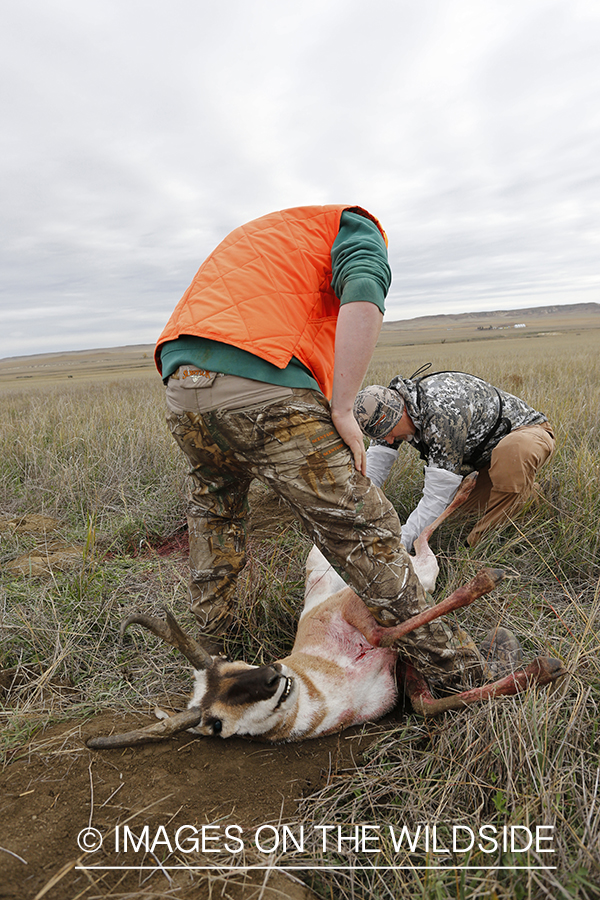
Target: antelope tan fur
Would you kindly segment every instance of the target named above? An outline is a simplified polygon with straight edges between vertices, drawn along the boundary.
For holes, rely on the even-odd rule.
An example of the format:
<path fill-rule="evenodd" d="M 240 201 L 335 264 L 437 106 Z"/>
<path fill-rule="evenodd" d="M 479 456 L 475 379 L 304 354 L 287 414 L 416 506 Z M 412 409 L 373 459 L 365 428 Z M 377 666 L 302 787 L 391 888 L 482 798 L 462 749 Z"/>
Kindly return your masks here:
<path fill-rule="evenodd" d="M 398 638 L 442 615 L 465 606 L 492 590 L 504 576 L 500 570 L 483 569 L 468 583 L 435 606 L 392 628 L 381 627 L 355 592 L 339 576 L 315 546 L 307 558 L 304 608 L 299 620 L 295 643 L 289 656 L 272 664 L 257 667 L 209 655 L 203 647 L 182 631 L 169 612 L 166 621 L 135 613 L 123 622 L 121 633 L 132 623 L 140 624 L 180 650 L 192 665 L 195 685 L 187 710 L 172 715 L 156 709 L 160 722 L 132 732 L 88 739 L 88 746 L 96 749 L 127 746 L 159 740 L 186 729 L 198 735 L 241 736 L 273 742 L 299 740 L 323 735 L 384 716 L 398 700 L 398 652 L 392 646 Z M 527 667 L 489 685 L 434 700 L 424 679 L 411 666 L 404 664 L 405 689 L 416 712 L 432 716 L 491 697 L 517 693 L 534 683 L 547 684 L 565 673 L 559 661 L 539 658 Z M 465 500 L 473 486 L 473 478 L 433 525 L 416 542 L 415 570 L 419 576 L 422 567 L 432 571 L 428 539 L 435 527 Z"/>

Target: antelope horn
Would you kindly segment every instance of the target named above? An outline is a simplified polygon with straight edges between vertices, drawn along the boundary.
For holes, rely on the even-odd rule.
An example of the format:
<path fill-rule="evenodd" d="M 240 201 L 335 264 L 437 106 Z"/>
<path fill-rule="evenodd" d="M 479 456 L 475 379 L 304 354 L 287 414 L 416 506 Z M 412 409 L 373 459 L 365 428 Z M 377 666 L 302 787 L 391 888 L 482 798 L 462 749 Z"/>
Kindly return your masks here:
<path fill-rule="evenodd" d="M 185 633 L 168 610 L 165 609 L 166 621 L 152 617 L 142 613 L 133 613 L 122 622 L 120 629 L 121 638 L 123 638 L 125 631 L 130 624 L 139 624 L 146 628 L 163 640 L 178 649 L 186 658 L 196 670 L 202 670 L 208 668 L 212 665 L 212 655 L 193 638 Z"/>
<path fill-rule="evenodd" d="M 108 749 L 133 746 L 146 743 L 161 741 L 177 733 L 198 725 L 202 717 L 201 711 L 197 707 L 179 712 L 143 728 L 137 729 L 124 733 L 105 736 L 92 737 L 85 742 L 90 749 Z"/>
<path fill-rule="evenodd" d="M 456 694 L 437 699 L 432 696 L 425 678 L 408 663 L 404 663 L 405 688 L 415 712 L 426 717 L 438 715 L 449 710 L 457 710 L 469 705 L 502 696 L 514 695 L 523 691 L 535 684 L 542 686 L 552 683 L 568 672 L 556 658 L 537 657 L 532 663 L 494 682 Z"/>

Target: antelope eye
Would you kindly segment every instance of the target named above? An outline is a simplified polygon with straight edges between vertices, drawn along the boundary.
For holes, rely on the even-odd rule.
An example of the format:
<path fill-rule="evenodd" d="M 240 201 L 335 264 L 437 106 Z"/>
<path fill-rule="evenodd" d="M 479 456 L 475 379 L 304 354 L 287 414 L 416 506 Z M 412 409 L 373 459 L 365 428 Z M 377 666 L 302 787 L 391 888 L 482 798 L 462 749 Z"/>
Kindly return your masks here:
<path fill-rule="evenodd" d="M 221 720 L 215 720 L 212 726 L 213 730 L 213 734 L 220 734 L 222 730 L 222 724 Z"/>

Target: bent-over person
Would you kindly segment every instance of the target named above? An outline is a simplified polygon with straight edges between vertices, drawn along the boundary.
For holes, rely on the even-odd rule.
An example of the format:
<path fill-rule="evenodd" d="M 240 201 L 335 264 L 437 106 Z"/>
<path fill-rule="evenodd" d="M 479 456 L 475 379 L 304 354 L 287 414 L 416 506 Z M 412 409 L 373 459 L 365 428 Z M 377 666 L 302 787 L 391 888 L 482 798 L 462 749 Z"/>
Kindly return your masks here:
<path fill-rule="evenodd" d="M 251 481 L 256 477 L 285 501 L 330 562 L 338 565 L 381 625 L 398 623 L 422 610 L 429 603 L 402 544 L 400 523 L 392 505 L 367 477 L 364 441 L 352 409 L 378 337 L 391 278 L 385 234 L 376 218 L 360 207 L 332 205 L 301 207 L 274 212 L 233 230 L 202 264 L 158 340 L 154 359 L 167 387 L 168 427 L 190 463 L 190 495 L 187 511 L 190 546 L 190 595 L 192 609 L 205 635 L 223 636 L 234 616 L 236 579 L 245 562 L 247 498 Z M 464 683 L 465 667 L 481 675 L 481 657 L 470 637 L 443 622 L 435 621 L 410 634 L 399 646 L 401 653 L 432 683 Z"/>
<path fill-rule="evenodd" d="M 460 510 L 460 515 L 474 514 L 480 517 L 466 538 L 472 548 L 492 529 L 501 528 L 521 510 L 532 494 L 538 469 L 553 456 L 555 442 L 553 431 L 545 415 L 518 398 L 471 374 L 449 371 L 408 379 L 397 376 L 388 386 L 372 385 L 359 392 L 355 402 L 355 416 L 364 434 L 372 439 L 367 454 L 367 475 L 379 488 L 383 486 L 397 457 L 399 447 L 404 441 L 417 450 L 425 462 L 423 496 L 402 527 L 402 542 L 409 551 L 417 537 L 451 502 L 464 475 L 478 471 L 475 489 Z"/>

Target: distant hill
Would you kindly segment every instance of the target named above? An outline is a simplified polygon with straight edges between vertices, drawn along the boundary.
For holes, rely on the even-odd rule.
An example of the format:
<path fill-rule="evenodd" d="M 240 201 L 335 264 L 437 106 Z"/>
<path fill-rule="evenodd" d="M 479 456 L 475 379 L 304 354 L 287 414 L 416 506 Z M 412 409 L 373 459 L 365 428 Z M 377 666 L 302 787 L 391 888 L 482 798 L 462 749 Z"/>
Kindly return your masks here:
<path fill-rule="evenodd" d="M 591 302 L 566 305 L 556 305 L 519 309 L 471 312 L 452 314 L 441 314 L 430 316 L 422 316 L 409 319 L 391 321 L 384 324 L 384 329 L 405 328 L 410 325 L 417 327 L 457 325 L 492 324 L 497 320 L 501 322 L 518 322 L 522 320 L 561 317 L 586 318 L 590 316 L 600 316 L 600 303 Z"/>
<path fill-rule="evenodd" d="M 383 353 L 391 347 L 422 345 L 514 338 L 527 338 L 547 335 L 586 332 L 600 330 L 600 303 L 580 303 L 565 306 L 556 305 L 525 309 L 462 313 L 420 317 L 384 323 L 378 345 Z M 111 348 L 58 352 L 0 359 L 0 389 L 10 389 L 19 384 L 35 385 L 72 380 L 90 380 L 96 378 L 119 378 L 125 374 L 147 377 L 159 383 L 153 359 L 154 345 L 132 345 Z"/>

